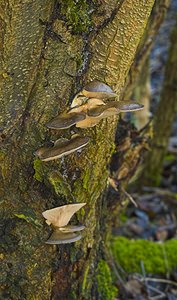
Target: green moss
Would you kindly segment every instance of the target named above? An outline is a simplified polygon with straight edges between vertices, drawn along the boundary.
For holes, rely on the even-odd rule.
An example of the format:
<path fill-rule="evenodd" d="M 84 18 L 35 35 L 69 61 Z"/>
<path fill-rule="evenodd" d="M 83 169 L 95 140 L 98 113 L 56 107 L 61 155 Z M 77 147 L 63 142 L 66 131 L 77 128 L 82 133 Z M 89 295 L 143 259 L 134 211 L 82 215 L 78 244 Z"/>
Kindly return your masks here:
<path fill-rule="evenodd" d="M 126 215 L 126 209 L 125 209 L 121 211 L 119 216 L 119 220 L 122 222 L 126 222 L 128 218 Z"/>
<path fill-rule="evenodd" d="M 37 218 L 36 214 L 35 213 L 32 209 L 28 208 L 24 208 L 22 209 L 17 213 L 14 214 L 17 218 L 25 220 L 28 224 L 29 223 L 33 224 L 38 227 L 42 227 L 42 225 Z"/>
<path fill-rule="evenodd" d="M 172 154 L 167 154 L 166 156 L 165 154 L 164 161 L 166 161 L 171 162 L 175 160 L 176 159 L 176 155 Z"/>
<path fill-rule="evenodd" d="M 83 177 L 83 187 L 86 191 L 88 188 L 91 174 L 91 169 L 89 168 L 87 169 L 86 170 L 86 171 Z"/>
<path fill-rule="evenodd" d="M 71 27 L 73 33 L 78 34 L 76 33 L 86 32 L 88 31 L 90 24 L 91 26 L 90 12 L 89 5 L 88 5 L 86 0 L 67 0 L 63 1 L 60 1 L 61 7 L 61 11 L 62 15 L 66 18 L 66 21 L 67 25 Z"/>
<path fill-rule="evenodd" d="M 54 190 L 57 195 L 63 195 L 71 200 L 73 200 L 72 197 L 71 190 L 70 186 L 65 179 L 59 172 L 55 171 L 54 171 L 49 175 L 48 179 Z"/>
<path fill-rule="evenodd" d="M 35 171 L 35 173 L 33 177 L 40 182 L 44 181 L 43 180 L 43 167 L 42 162 L 39 158 L 35 157 L 37 158 L 34 158 L 33 167 Z"/>
<path fill-rule="evenodd" d="M 106 300 L 110 300 L 114 299 L 117 294 L 118 291 L 116 287 L 112 285 L 112 279 L 110 269 L 106 262 L 104 260 L 100 260 L 97 267 L 97 273 L 96 277 L 98 288 L 99 296 L 100 298 L 98 299 Z"/>
<path fill-rule="evenodd" d="M 85 292 L 87 281 L 89 271 L 90 267 L 90 265 L 87 265 L 85 269 L 84 276 L 83 277 L 82 288 L 82 292 L 84 295 Z"/>
<path fill-rule="evenodd" d="M 5 152 L 1 151 L 0 152 L 0 171 L 2 175 L 2 176 L 4 179 L 6 174 L 5 161 L 5 156 L 6 156 Z"/>
<path fill-rule="evenodd" d="M 112 248 L 114 259 L 123 267 L 125 271 L 129 273 L 138 272 L 142 272 L 141 269 L 140 262 L 143 261 L 146 273 L 159 274 L 166 274 L 167 271 L 166 266 L 167 265 L 165 260 L 164 253 L 167 257 L 169 270 L 171 271 L 177 264 L 177 240 L 172 239 L 164 243 L 158 243 L 145 240 L 129 240 L 123 237 L 113 238 L 111 249 Z"/>

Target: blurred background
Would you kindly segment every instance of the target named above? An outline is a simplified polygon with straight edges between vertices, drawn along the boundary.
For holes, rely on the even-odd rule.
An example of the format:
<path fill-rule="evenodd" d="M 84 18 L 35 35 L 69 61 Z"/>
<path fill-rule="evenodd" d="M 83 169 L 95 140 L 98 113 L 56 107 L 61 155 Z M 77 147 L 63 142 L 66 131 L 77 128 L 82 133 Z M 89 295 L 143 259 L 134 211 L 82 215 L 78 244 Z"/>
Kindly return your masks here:
<path fill-rule="evenodd" d="M 177 235 L 177 22 L 177 0 L 172 0 L 167 11 L 164 19 L 157 34 L 153 38 L 149 37 L 146 45 L 153 43 L 153 46 L 150 52 L 146 57 L 132 96 L 146 107 L 142 112 L 138 112 L 132 116 L 126 116 L 134 126 L 144 133 L 148 130 L 147 133 L 152 139 L 144 154 L 145 158 L 129 185 L 127 196 L 130 201 L 127 207 L 121 214 L 121 220 L 116 220 L 113 232 L 113 238 L 112 251 L 114 259 L 112 262 L 120 292 L 120 299 L 160 299 L 177 300 L 177 245 L 176 241 Z M 112 174 L 115 175 L 116 171 L 115 165 L 118 164 L 118 159 L 115 154 L 111 166 Z M 119 133 L 117 133 L 117 149 L 120 149 Z M 116 179 L 112 184 L 113 188 L 116 189 Z M 154 28 L 159 25 L 157 19 Z M 151 22 L 154 22 L 152 15 Z M 152 23 L 148 27 L 153 27 Z"/>

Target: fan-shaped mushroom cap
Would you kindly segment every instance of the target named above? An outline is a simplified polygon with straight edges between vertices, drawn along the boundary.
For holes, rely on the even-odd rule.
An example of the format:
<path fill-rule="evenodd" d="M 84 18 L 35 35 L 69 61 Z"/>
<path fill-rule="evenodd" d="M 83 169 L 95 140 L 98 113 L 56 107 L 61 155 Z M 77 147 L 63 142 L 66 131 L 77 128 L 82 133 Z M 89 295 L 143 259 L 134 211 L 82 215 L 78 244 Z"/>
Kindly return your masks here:
<path fill-rule="evenodd" d="M 86 118 L 83 120 L 76 123 L 76 127 L 78 127 L 83 128 L 92 127 L 98 124 L 101 119 L 109 117 L 117 114 L 121 112 L 137 111 L 143 108 L 143 105 L 129 101 L 109 101 L 109 102 L 103 105 L 98 105 L 89 109 L 88 109 Z"/>
<path fill-rule="evenodd" d="M 117 106 L 118 109 L 122 112 L 128 112 L 142 110 L 144 107 L 144 105 L 134 102 L 130 101 L 118 101 L 119 107 Z"/>
<path fill-rule="evenodd" d="M 109 101 L 105 106 L 101 105 L 90 109 L 87 114 L 91 117 L 107 117 L 112 115 L 117 114 L 121 112 L 125 112 L 141 110 L 143 107 L 143 105 L 129 101 Z"/>
<path fill-rule="evenodd" d="M 77 122 L 85 119 L 85 113 L 83 112 L 74 112 L 66 113 L 66 112 L 59 115 L 52 120 L 48 123 L 45 125 L 49 128 L 54 129 L 65 129 L 70 127 L 76 123 Z"/>
<path fill-rule="evenodd" d="M 106 99 L 113 98 L 117 97 L 117 94 L 107 85 L 106 84 L 96 80 L 93 80 L 84 87 L 82 91 L 81 91 L 83 95 L 89 98 Z"/>
<path fill-rule="evenodd" d="M 36 151 L 36 155 L 43 161 L 48 161 L 57 159 L 63 156 L 69 155 L 69 154 L 74 152 L 82 148 L 87 145 L 90 139 L 87 137 L 82 137 L 77 135 L 77 136 L 72 137 L 71 140 L 61 139 L 57 140 L 54 145 L 53 147 L 47 148 L 43 147 L 39 149 Z"/>
<path fill-rule="evenodd" d="M 49 238 L 45 243 L 48 244 L 61 244 L 72 243 L 81 239 L 81 235 L 79 234 L 77 234 L 73 232 L 68 232 L 70 233 L 63 232 L 58 229 L 56 231 L 55 229 Z"/>
<path fill-rule="evenodd" d="M 58 207 L 48 210 L 44 211 L 42 214 L 46 220 L 46 221 L 48 225 L 52 224 L 55 227 L 62 227 L 66 226 L 69 222 L 71 218 L 77 211 L 83 207 L 86 203 L 78 203 L 74 204 L 70 204 Z"/>

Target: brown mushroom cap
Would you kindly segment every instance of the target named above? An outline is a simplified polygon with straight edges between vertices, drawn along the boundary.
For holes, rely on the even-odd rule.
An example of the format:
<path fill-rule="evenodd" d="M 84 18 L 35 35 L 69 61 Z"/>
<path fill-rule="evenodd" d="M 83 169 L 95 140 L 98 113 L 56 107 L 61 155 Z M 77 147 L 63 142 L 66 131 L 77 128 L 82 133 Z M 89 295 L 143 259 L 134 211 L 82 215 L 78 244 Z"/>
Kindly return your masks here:
<path fill-rule="evenodd" d="M 85 119 L 85 113 L 83 112 L 74 112 L 66 113 L 66 112 L 59 115 L 52 120 L 48 123 L 45 125 L 49 128 L 54 129 L 65 129 L 70 127 L 76 123 L 77 122 Z"/>
<path fill-rule="evenodd" d="M 81 91 L 83 95 L 89 98 L 106 99 L 113 98 L 117 97 L 117 94 L 107 85 L 106 84 L 96 80 L 93 80 L 84 87 L 82 91 Z"/>
<path fill-rule="evenodd" d="M 106 105 L 98 106 L 94 108 L 91 108 L 88 112 L 88 116 L 91 117 L 100 117 L 107 111 L 113 112 L 113 114 L 116 114 L 117 113 L 117 109 L 113 106 L 108 103 Z"/>
<path fill-rule="evenodd" d="M 144 107 L 144 105 L 134 102 L 130 101 L 118 101 L 119 108 L 117 105 L 117 108 L 122 112 L 128 112 L 142 110 Z"/>
<path fill-rule="evenodd" d="M 58 207 L 48 210 L 47 210 L 42 213 L 43 217 L 45 218 L 48 225 L 50 225 L 50 224 L 55 227 L 61 228 L 63 230 L 62 228 L 68 224 L 73 215 L 85 205 L 87 204 L 85 203 L 77 203 L 73 204 L 69 204 Z"/>
<path fill-rule="evenodd" d="M 43 161 L 48 161 L 57 159 L 63 156 L 69 155 L 71 153 L 78 150 L 87 145 L 90 139 L 87 137 L 75 136 L 70 139 L 72 140 L 66 140 L 60 139 L 56 141 L 53 147 L 47 148 L 42 147 L 36 151 L 36 155 Z M 42 148 L 42 152 L 41 150 Z"/>
<path fill-rule="evenodd" d="M 77 234 L 73 232 L 63 232 L 58 229 L 56 229 L 56 231 L 55 229 L 49 238 L 45 243 L 48 244 L 61 244 L 72 243 L 81 239 L 81 235 L 79 234 Z"/>

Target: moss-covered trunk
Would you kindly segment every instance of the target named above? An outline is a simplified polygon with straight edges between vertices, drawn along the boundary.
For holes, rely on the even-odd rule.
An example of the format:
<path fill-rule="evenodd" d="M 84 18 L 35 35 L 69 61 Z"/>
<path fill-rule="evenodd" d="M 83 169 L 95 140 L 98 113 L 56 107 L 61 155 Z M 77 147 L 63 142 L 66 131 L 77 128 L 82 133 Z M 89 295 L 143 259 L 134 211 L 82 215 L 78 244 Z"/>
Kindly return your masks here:
<path fill-rule="evenodd" d="M 155 185 L 159 185 L 161 177 L 162 167 L 163 169 L 163 163 L 166 152 L 171 131 L 174 120 L 177 114 L 177 88 L 176 90 L 177 81 L 177 22 L 171 36 L 171 44 L 168 55 L 168 59 L 166 65 L 164 82 L 160 100 L 155 116 L 153 125 L 154 129 L 154 133 L 153 138 L 151 144 L 151 151 L 147 155 L 145 162 L 144 172 L 141 178 L 142 184 Z"/>
<path fill-rule="evenodd" d="M 100 277 L 95 275 L 102 267 L 103 263 L 98 264 L 104 246 L 111 222 L 109 217 L 110 224 L 105 222 L 105 215 L 110 215 L 110 206 L 106 205 L 101 196 L 107 185 L 108 172 L 107 167 L 114 148 L 114 138 L 117 122 L 117 118 L 108 118 L 92 129 L 82 130 L 77 130 L 80 134 L 89 136 L 91 140 L 87 148 L 83 149 L 81 153 L 76 153 L 54 162 L 43 163 L 34 157 L 33 152 L 42 145 L 61 137 L 70 137 L 74 130 L 50 131 L 44 126 L 50 119 L 68 107 L 73 96 L 86 82 L 95 79 L 106 82 L 119 94 L 124 85 L 126 77 L 134 59 L 136 50 L 151 12 L 154 0 L 138 1 L 127 0 L 94 2 L 78 1 L 76 6 L 73 0 L 61 1 L 34 0 L 10 1 L 2 0 L 0 4 L 0 35 L 1 71 L 0 75 L 1 99 L 1 144 L 0 160 L 1 172 L 0 176 L 1 208 L 3 250 L 1 255 L 2 263 L 2 299 L 104 299 L 102 287 L 98 289 Z M 74 244 L 59 246 L 51 246 L 44 243 L 50 230 L 45 223 L 41 214 L 44 210 L 65 204 L 70 202 L 87 202 L 85 209 L 77 214 L 79 222 L 86 225 L 82 240 Z M 107 272 L 107 266 L 103 270 Z"/>

